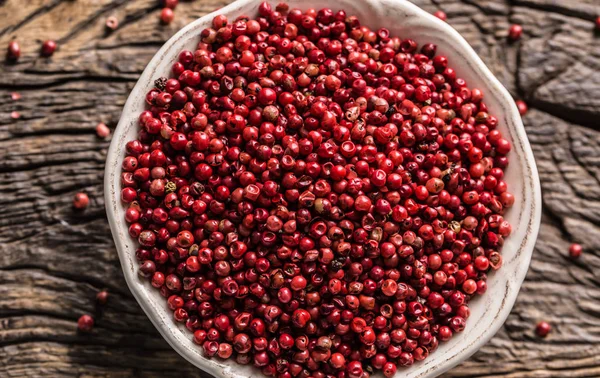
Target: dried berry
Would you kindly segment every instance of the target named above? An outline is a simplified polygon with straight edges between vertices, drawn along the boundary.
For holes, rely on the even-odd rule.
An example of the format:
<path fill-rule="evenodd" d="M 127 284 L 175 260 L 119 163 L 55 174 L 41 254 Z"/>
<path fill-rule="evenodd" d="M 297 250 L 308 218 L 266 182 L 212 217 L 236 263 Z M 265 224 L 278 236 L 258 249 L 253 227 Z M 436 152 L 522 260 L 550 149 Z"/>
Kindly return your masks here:
<path fill-rule="evenodd" d="M 178 4 L 179 1 L 177 0 L 161 0 L 162 5 L 166 8 L 175 9 Z"/>
<path fill-rule="evenodd" d="M 537 325 L 535 331 L 537 336 L 544 338 L 548 335 L 551 330 L 551 326 L 548 322 L 544 321 L 540 321 Z"/>
<path fill-rule="evenodd" d="M 164 91 L 167 83 L 167 78 L 165 77 L 161 77 L 157 79 L 156 79 L 154 83 L 155 87 L 161 91 Z"/>
<path fill-rule="evenodd" d="M 110 130 L 107 125 L 103 123 L 99 123 L 96 127 L 96 133 L 99 138 L 105 138 L 109 136 L 110 134 Z"/>
<path fill-rule="evenodd" d="M 15 62 L 19 59 L 21 55 L 21 51 L 19 43 L 16 41 L 12 41 L 8 43 L 6 59 L 10 61 Z"/>
<path fill-rule="evenodd" d="M 48 57 L 52 56 L 55 51 L 57 47 L 57 45 L 55 41 L 51 40 L 46 40 L 42 45 L 41 51 L 41 55 L 45 57 Z"/>
<path fill-rule="evenodd" d="M 576 243 L 573 243 L 569 248 L 569 253 L 570 257 L 575 259 L 580 257 L 582 253 L 583 249 L 581 245 Z"/>
<path fill-rule="evenodd" d="M 116 30 L 118 28 L 119 24 L 118 19 L 114 16 L 109 16 L 106 20 L 105 24 L 106 28 L 112 31 Z"/>
<path fill-rule="evenodd" d="M 433 15 L 443 21 L 445 21 L 447 20 L 447 16 L 446 13 L 440 10 L 439 10 L 435 12 L 434 13 Z"/>
<path fill-rule="evenodd" d="M 512 24 L 509 29 L 508 34 L 508 36 L 509 40 L 514 41 L 519 40 L 521 37 L 523 30 L 522 26 L 517 24 Z"/>
<path fill-rule="evenodd" d="M 104 290 L 101 291 L 96 294 L 96 302 L 100 305 L 104 305 L 107 303 L 109 296 L 109 295 L 108 291 Z"/>
<path fill-rule="evenodd" d="M 172 9 L 166 7 L 162 9 L 160 16 L 161 22 L 166 25 L 170 24 L 173 21 L 174 17 L 174 13 Z"/>
<path fill-rule="evenodd" d="M 78 320 L 77 324 L 78 326 L 78 330 L 85 333 L 88 333 L 92 331 L 94 324 L 94 319 L 89 315 L 86 314 L 81 316 Z"/>
<path fill-rule="evenodd" d="M 528 110 L 528 106 L 527 105 L 524 101 L 520 100 L 517 100 L 516 103 L 518 110 L 521 116 L 525 115 L 526 114 Z"/>
<path fill-rule="evenodd" d="M 86 208 L 88 206 L 89 202 L 89 198 L 87 194 L 82 192 L 75 194 L 73 201 L 73 206 L 75 209 L 82 210 Z"/>

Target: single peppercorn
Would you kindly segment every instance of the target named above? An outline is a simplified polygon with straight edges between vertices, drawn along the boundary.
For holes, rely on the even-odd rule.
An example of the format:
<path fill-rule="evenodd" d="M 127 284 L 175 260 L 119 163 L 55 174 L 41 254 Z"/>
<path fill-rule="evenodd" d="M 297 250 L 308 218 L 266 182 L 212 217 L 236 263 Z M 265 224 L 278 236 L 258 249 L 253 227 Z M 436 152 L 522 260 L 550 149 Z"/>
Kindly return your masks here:
<path fill-rule="evenodd" d="M 516 41 L 520 39 L 522 34 L 523 30 L 522 26 L 517 24 L 513 24 L 509 27 L 508 34 L 508 39 L 511 41 Z"/>
<path fill-rule="evenodd" d="M 105 138 L 109 136 L 110 134 L 110 130 L 107 125 L 103 123 L 99 123 L 96 127 L 95 131 L 96 131 L 97 136 L 100 138 Z"/>
<path fill-rule="evenodd" d="M 105 24 L 106 28 L 112 31 L 116 30 L 118 28 L 119 24 L 118 19 L 114 16 L 109 16 L 106 20 Z"/>
<path fill-rule="evenodd" d="M 439 10 L 435 12 L 434 13 L 433 15 L 443 21 L 445 21 L 447 20 L 447 16 L 446 13 L 440 10 Z"/>
<path fill-rule="evenodd" d="M 516 100 L 516 105 L 521 116 L 525 115 L 526 114 L 528 110 L 528 106 L 527 105 L 524 101 L 520 100 Z"/>
<path fill-rule="evenodd" d="M 583 251 L 583 249 L 581 245 L 576 243 L 573 243 L 569 248 L 569 254 L 571 258 L 576 259 L 580 257 Z"/>
<path fill-rule="evenodd" d="M 598 16 L 597 18 L 596 16 L 595 23 L 595 27 L 597 31 L 600 31 L 600 16 Z"/>
<path fill-rule="evenodd" d="M 55 41 L 51 40 L 47 40 L 42 44 L 41 51 L 41 55 L 45 57 L 49 57 L 52 56 L 56 49 L 57 45 Z"/>
<path fill-rule="evenodd" d="M 19 59 L 21 55 L 21 51 L 19 43 L 16 41 L 12 41 L 8 43 L 6 58 L 10 61 L 15 62 Z"/>
<path fill-rule="evenodd" d="M 87 194 L 82 192 L 80 192 L 75 195 L 73 199 L 73 207 L 78 210 L 83 210 L 88 206 L 89 202 L 89 198 Z"/>
<path fill-rule="evenodd" d="M 79 318 L 77 323 L 78 329 L 78 330 L 82 332 L 87 333 L 91 332 L 94 326 L 94 320 L 90 315 L 84 314 Z"/>
<path fill-rule="evenodd" d="M 166 8 L 175 9 L 178 4 L 179 1 L 177 0 L 161 0 L 162 5 Z"/>
<path fill-rule="evenodd" d="M 544 338 L 548 335 L 551 330 L 551 326 L 548 322 L 544 321 L 540 321 L 536 326 L 535 331 L 537 336 L 540 337 Z"/>
<path fill-rule="evenodd" d="M 104 305 L 107 303 L 109 296 L 109 295 L 108 291 L 104 290 L 101 291 L 96 294 L 96 302 L 100 305 Z"/>
<path fill-rule="evenodd" d="M 172 8 L 164 7 L 166 8 L 163 8 L 160 15 L 160 19 L 163 24 L 167 25 L 171 23 L 173 21 L 174 17 L 174 13 Z"/>

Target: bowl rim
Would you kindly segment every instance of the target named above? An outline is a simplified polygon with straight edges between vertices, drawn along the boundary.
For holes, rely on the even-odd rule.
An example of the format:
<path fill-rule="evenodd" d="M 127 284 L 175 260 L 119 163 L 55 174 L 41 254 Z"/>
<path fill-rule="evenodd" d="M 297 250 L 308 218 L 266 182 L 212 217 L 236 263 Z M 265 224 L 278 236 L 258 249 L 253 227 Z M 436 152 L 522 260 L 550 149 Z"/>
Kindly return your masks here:
<path fill-rule="evenodd" d="M 131 91 L 125 104 L 108 151 L 104 181 L 104 193 L 107 216 L 127 285 L 135 298 L 155 327 L 172 348 L 193 365 L 214 376 L 228 378 L 241 375 L 236 374 L 235 369 L 225 364 L 201 357 L 187 346 L 181 344 L 172 331 L 180 329 L 170 318 L 166 320 L 155 312 L 143 292 L 148 288 L 139 284 L 135 267 L 128 264 L 125 244 L 131 239 L 126 231 L 117 224 L 116 214 L 119 206 L 123 206 L 120 200 L 120 192 L 114 184 L 119 181 L 121 166 L 119 159 L 119 147 L 126 143 L 125 137 L 126 127 L 131 121 L 131 114 L 137 98 L 154 76 L 158 65 L 179 40 L 218 14 L 226 14 L 250 3 L 259 3 L 261 0 L 237 0 L 226 6 L 201 17 L 182 28 L 166 42 L 152 58 Z M 504 323 L 514 304 L 528 269 L 541 221 L 541 191 L 538 173 L 533 154 L 520 115 L 512 97 L 507 90 L 493 74 L 469 44 L 454 28 L 410 2 L 401 0 L 365 0 L 369 3 L 378 3 L 382 6 L 391 4 L 444 30 L 449 38 L 449 43 L 457 43 L 457 49 L 465 53 L 465 58 L 471 61 L 480 77 L 496 90 L 498 99 L 510 114 L 506 114 L 514 126 L 513 142 L 518 140 L 524 162 L 529 174 L 528 180 L 531 199 L 530 216 L 527 233 L 522 241 L 519 253 L 519 259 L 523 267 L 519 269 L 509 283 L 514 286 L 514 290 L 506 290 L 502 306 L 495 317 L 491 326 L 485 330 L 475 341 L 443 361 L 416 375 L 409 375 L 414 378 L 434 377 L 447 371 L 469 357 L 492 338 Z M 396 376 L 404 373 L 400 369 Z"/>

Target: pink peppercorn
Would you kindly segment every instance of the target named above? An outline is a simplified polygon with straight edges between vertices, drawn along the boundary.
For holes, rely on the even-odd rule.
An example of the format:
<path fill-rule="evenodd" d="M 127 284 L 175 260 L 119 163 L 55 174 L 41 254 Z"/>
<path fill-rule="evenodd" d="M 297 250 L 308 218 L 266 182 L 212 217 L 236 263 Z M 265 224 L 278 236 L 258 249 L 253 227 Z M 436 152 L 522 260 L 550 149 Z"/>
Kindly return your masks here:
<path fill-rule="evenodd" d="M 112 31 L 116 30 L 118 28 L 119 24 L 118 19 L 114 16 L 109 16 L 106 20 L 105 24 L 106 28 Z"/>
<path fill-rule="evenodd" d="M 82 192 L 75 194 L 73 201 L 73 207 L 78 210 L 82 210 L 86 208 L 88 206 L 89 202 L 89 198 L 87 194 Z"/>
<path fill-rule="evenodd" d="M 524 101 L 520 100 L 517 100 L 516 103 L 518 110 L 521 116 L 525 115 L 526 114 L 528 110 L 528 106 L 527 105 Z"/>
<path fill-rule="evenodd" d="M 163 24 L 167 25 L 169 24 L 173 21 L 174 17 L 174 13 L 172 9 L 170 8 L 163 8 L 160 15 L 160 19 Z"/>
<path fill-rule="evenodd" d="M 109 297 L 109 293 L 105 290 L 101 290 L 103 291 L 98 292 L 96 296 L 96 302 L 101 305 L 105 305 L 107 302 Z"/>
<path fill-rule="evenodd" d="M 94 320 L 90 315 L 84 314 L 79 318 L 77 323 L 78 329 L 78 330 L 82 332 L 87 333 L 91 332 L 94 326 Z"/>
<path fill-rule="evenodd" d="M 41 51 L 41 55 L 45 57 L 48 57 L 52 56 L 56 49 L 57 45 L 55 41 L 51 40 L 46 40 L 42 45 Z"/>
<path fill-rule="evenodd" d="M 521 37 L 523 30 L 522 26 L 517 24 L 513 24 L 509 27 L 508 36 L 509 40 L 514 41 L 519 40 Z"/>
<path fill-rule="evenodd" d="M 548 335 L 551 330 L 551 326 L 548 322 L 544 321 L 540 321 L 536 326 L 535 331 L 537 335 L 538 336 L 544 338 Z"/>
<path fill-rule="evenodd" d="M 107 125 L 103 123 L 99 123 L 96 127 L 96 133 L 99 138 L 105 138 L 109 136 L 110 134 L 110 130 Z"/>
<path fill-rule="evenodd" d="M 440 10 L 439 10 L 435 12 L 434 13 L 433 15 L 443 21 L 445 21 L 447 20 L 447 16 L 446 13 Z"/>
<path fill-rule="evenodd" d="M 163 7 L 173 9 L 175 9 L 178 4 L 179 1 L 177 0 L 162 0 L 162 3 Z"/>
<path fill-rule="evenodd" d="M 21 55 L 21 51 L 19 43 L 16 41 L 12 41 L 8 43 L 6 58 L 10 61 L 15 62 L 19 59 Z"/>
<path fill-rule="evenodd" d="M 569 253 L 570 257 L 575 259 L 580 257 L 582 253 L 583 249 L 581 245 L 576 243 L 573 243 L 569 248 Z"/>

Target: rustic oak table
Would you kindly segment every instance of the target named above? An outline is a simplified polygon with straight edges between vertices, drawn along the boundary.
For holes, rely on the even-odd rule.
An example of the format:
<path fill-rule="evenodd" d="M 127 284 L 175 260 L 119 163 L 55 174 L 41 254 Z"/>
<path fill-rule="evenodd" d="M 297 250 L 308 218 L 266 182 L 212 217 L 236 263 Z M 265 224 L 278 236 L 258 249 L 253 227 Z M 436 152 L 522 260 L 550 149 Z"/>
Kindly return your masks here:
<path fill-rule="evenodd" d="M 138 306 L 125 285 L 105 215 L 102 185 L 105 158 L 109 141 L 99 139 L 93 130 L 100 121 L 114 128 L 128 94 L 150 58 L 171 35 L 192 20 L 226 4 L 227 0 L 180 1 L 172 25 L 159 25 L 159 0 L 0 0 L 0 46 L 3 50 L 10 40 L 19 40 L 23 55 L 17 64 L 0 63 L 0 376 L 169 377 L 198 376 L 200 372 L 176 354 L 160 336 Z M 417 4 L 431 12 L 441 9 L 448 14 L 448 22 L 461 32 L 515 97 L 525 99 L 531 107 L 524 120 L 540 173 L 544 202 L 543 221 L 531 267 L 516 304 L 503 329 L 482 350 L 446 376 L 463 377 L 600 377 L 600 273 L 600 173 L 600 35 L 594 32 L 593 19 L 600 14 L 599 0 L 416 0 Z M 97 326 L 89 336 L 76 334 L 76 320 L 82 313 L 95 313 Z M 74 212 L 70 201 L 78 190 L 90 195 L 90 206 L 83 212 Z M 40 42 L 49 38 L 57 40 L 59 48 L 52 58 L 39 57 Z M 523 40 L 510 45 L 505 38 L 511 22 L 524 25 Z M 548 320 L 554 328 L 546 339 L 536 338 L 533 331 L 537 321 Z M 95 307 L 94 296 L 100 289 L 109 289 L 110 301 L 100 313 Z M 570 261 L 567 250 L 571 242 L 580 242 L 586 250 L 578 261 Z M 113 32 L 106 32 L 105 20 L 114 15 L 121 25 Z M 19 92 L 23 98 L 13 101 L 10 92 Z"/>

